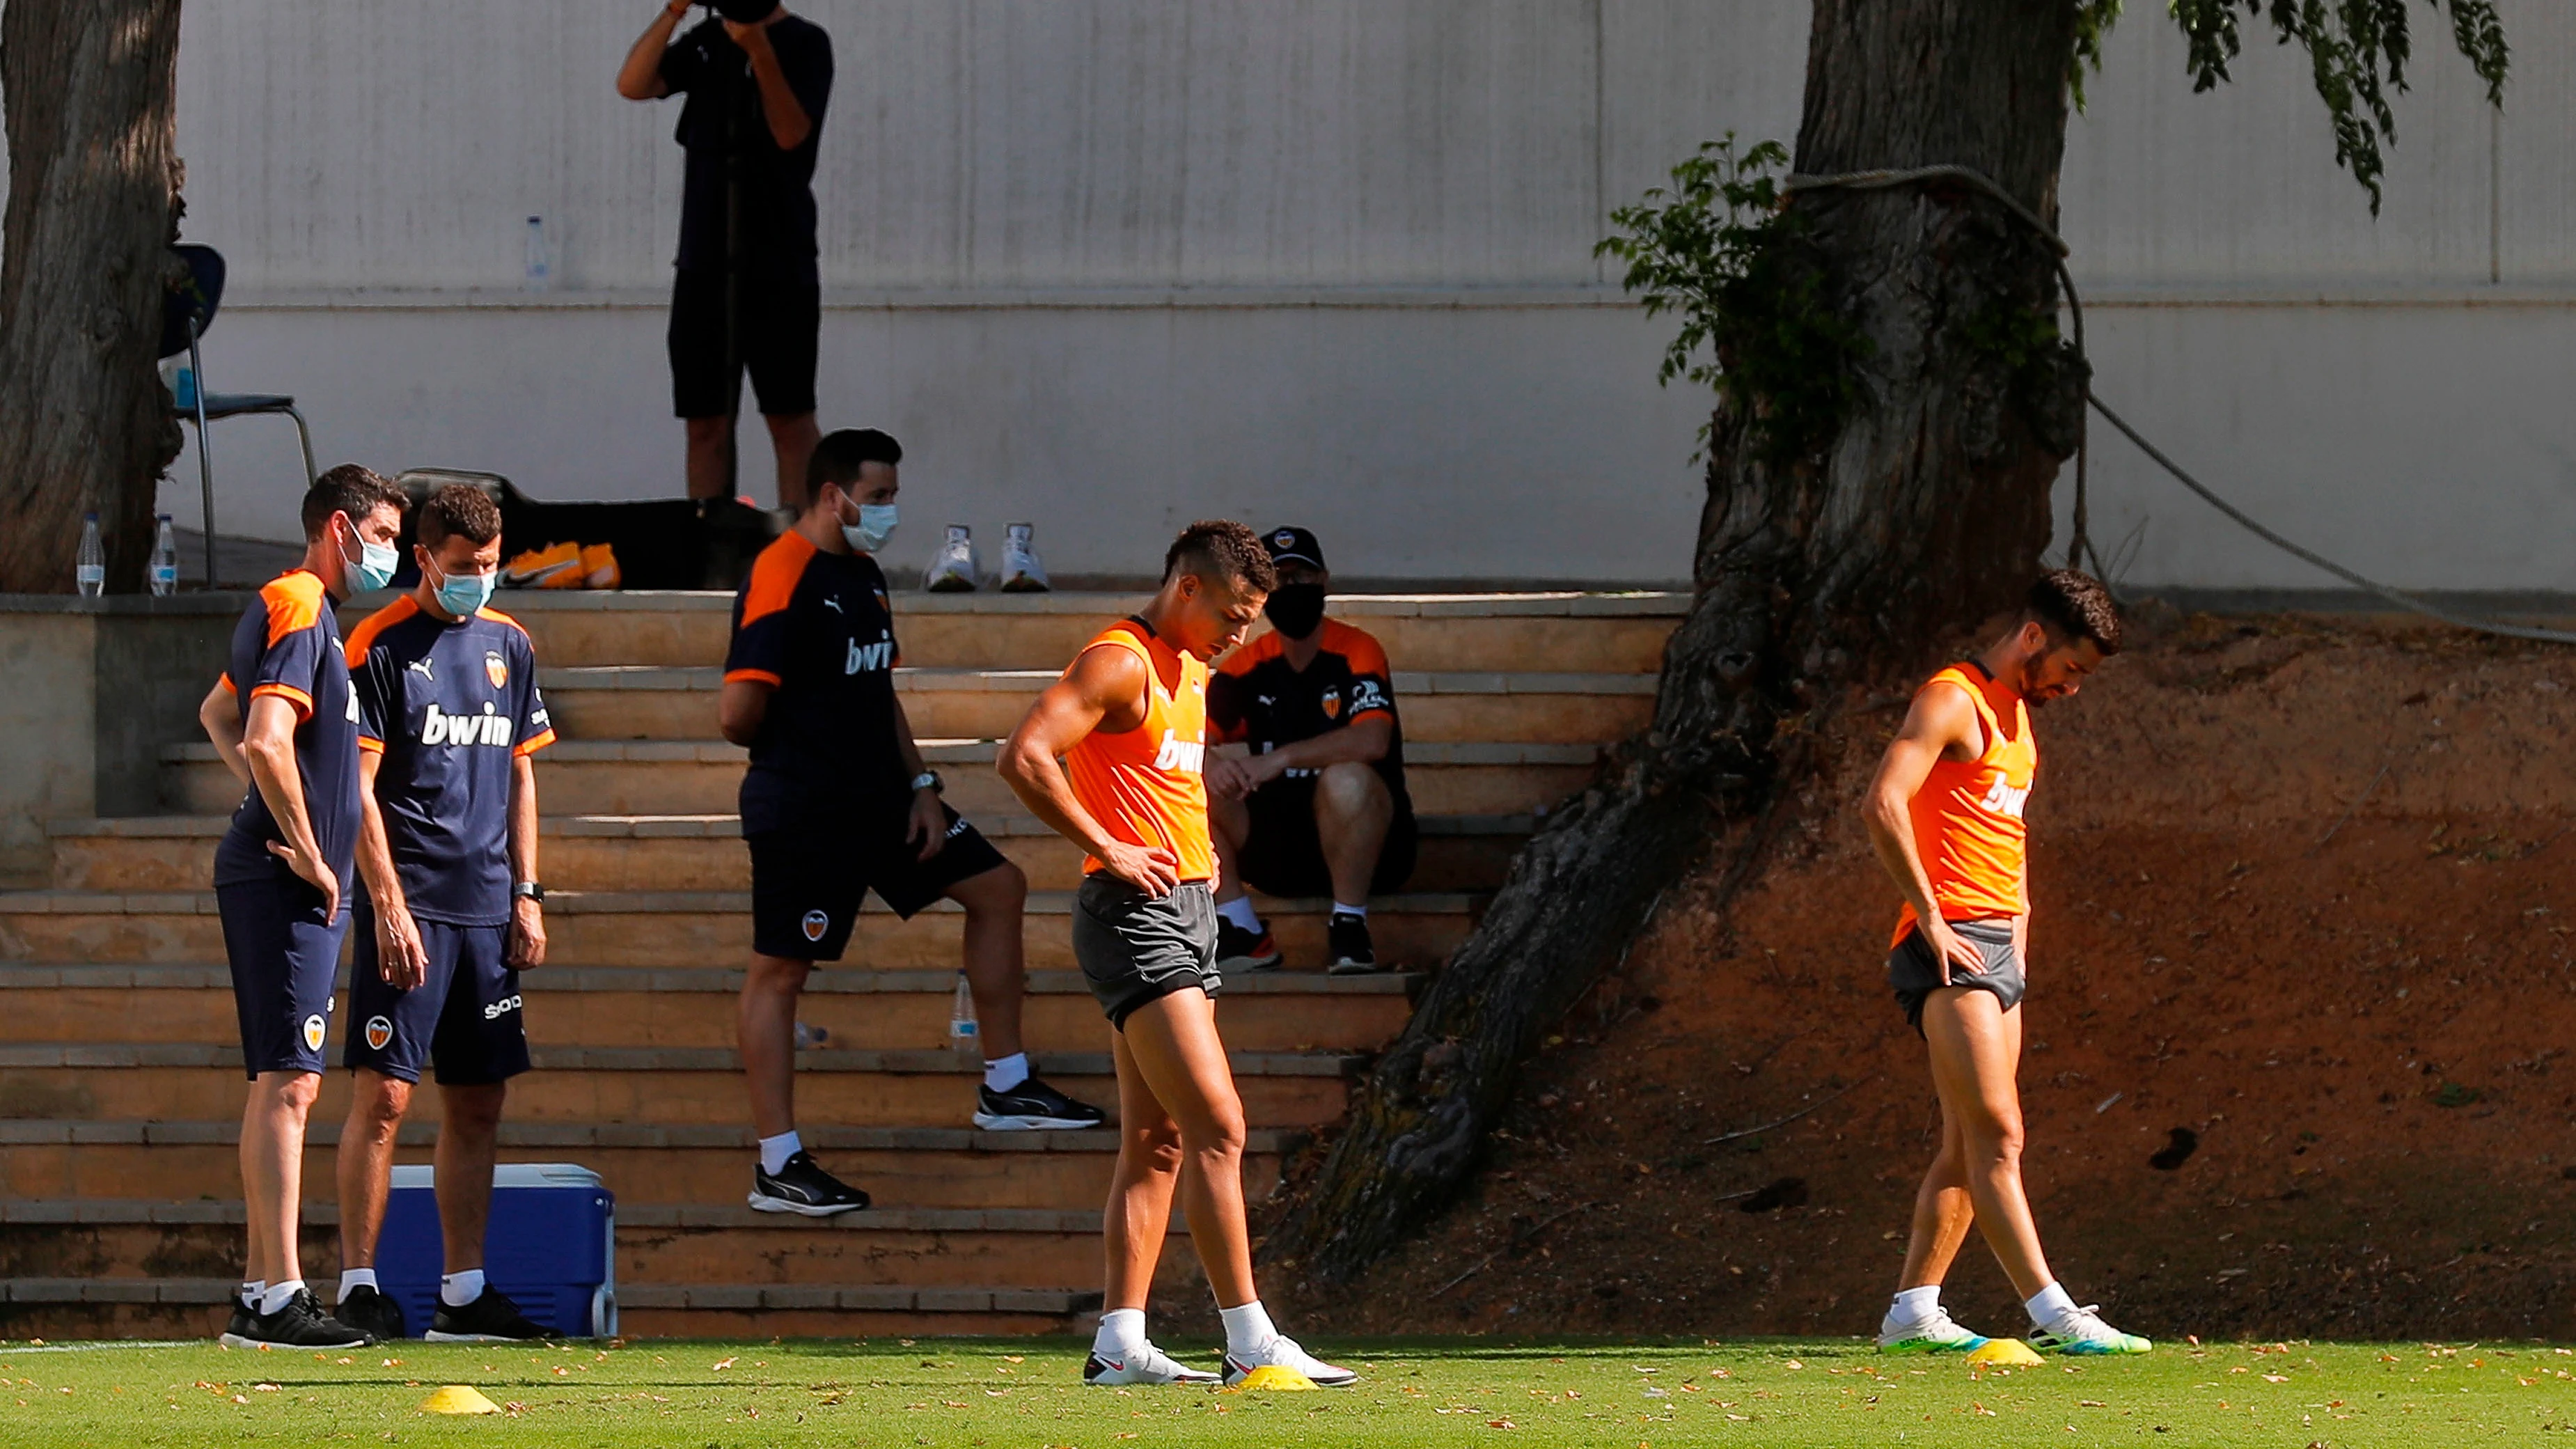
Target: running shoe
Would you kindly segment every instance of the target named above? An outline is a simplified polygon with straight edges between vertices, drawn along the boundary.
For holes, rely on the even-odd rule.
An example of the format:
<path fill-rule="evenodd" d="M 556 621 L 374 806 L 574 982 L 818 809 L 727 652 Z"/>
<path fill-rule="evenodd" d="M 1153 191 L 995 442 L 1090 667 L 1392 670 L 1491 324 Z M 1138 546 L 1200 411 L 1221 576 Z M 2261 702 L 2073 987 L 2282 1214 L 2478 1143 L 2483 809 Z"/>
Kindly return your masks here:
<path fill-rule="evenodd" d="M 224 1335 L 222 1342 L 235 1347 L 255 1347 L 329 1349 L 367 1347 L 377 1341 L 372 1336 L 340 1321 L 324 1311 L 310 1290 L 298 1293 L 276 1312 L 251 1314 L 246 1333 Z"/>
<path fill-rule="evenodd" d="M 827 1217 L 868 1208 L 871 1200 L 866 1192 L 846 1184 L 821 1168 L 806 1150 L 798 1150 L 775 1175 L 755 1167 L 755 1185 L 747 1204 L 757 1211 Z"/>
<path fill-rule="evenodd" d="M 1336 911 L 1328 920 L 1328 974 L 1370 974 L 1379 969 L 1366 917 Z"/>
<path fill-rule="evenodd" d="M 2072 1356 L 2091 1356 L 2141 1354 L 2153 1351 L 2150 1339 L 2114 1330 L 2098 1316 L 2098 1305 L 2087 1305 L 2074 1311 L 2052 1326 L 2035 1326 L 2027 1341 L 2035 1351 Z"/>
<path fill-rule="evenodd" d="M 1050 579 L 1033 544 L 1033 524 L 1023 522 L 1008 524 L 999 587 L 1003 592 L 1046 592 L 1050 590 Z"/>
<path fill-rule="evenodd" d="M 1094 1349 L 1083 1368 L 1083 1381 L 1086 1386 L 1099 1387 L 1170 1384 L 1216 1384 L 1221 1381 L 1218 1374 L 1182 1365 L 1149 1343 L 1129 1351 L 1115 1360 Z"/>
<path fill-rule="evenodd" d="M 948 524 L 942 544 L 925 572 L 924 589 L 930 592 L 971 592 L 977 588 L 981 570 L 968 525 Z"/>
<path fill-rule="evenodd" d="M 1220 917 L 1215 962 L 1218 970 L 1263 971 L 1277 969 L 1283 958 L 1271 932 L 1266 926 L 1258 931 L 1247 930 Z"/>
<path fill-rule="evenodd" d="M 361 1285 L 341 1301 L 332 1315 L 340 1321 L 381 1341 L 409 1337 L 402 1308 L 394 1298 L 372 1285 Z"/>
<path fill-rule="evenodd" d="M 1907 1353 L 1942 1354 L 1972 1352 L 1990 1342 L 1987 1337 L 1973 1333 L 1953 1321 L 1945 1310 L 1936 1305 L 1930 1317 L 1892 1332 L 1883 1330 L 1877 1339 L 1879 1352 L 1892 1354 Z"/>
<path fill-rule="evenodd" d="M 256 1311 L 236 1292 L 232 1298 L 230 1315 L 226 1329 L 219 1336 L 219 1342 L 234 1347 L 247 1346 Z"/>
<path fill-rule="evenodd" d="M 1032 1075 L 1007 1092 L 979 1086 L 979 1109 L 972 1118 L 976 1127 L 988 1130 L 1078 1130 L 1102 1126 L 1106 1114 L 1100 1109 L 1068 1097 Z"/>
<path fill-rule="evenodd" d="M 1353 1371 L 1324 1363 L 1307 1353 L 1293 1339 L 1279 1334 L 1260 1350 L 1242 1356 L 1230 1351 L 1224 1355 L 1224 1383 L 1230 1386 L 1238 1384 L 1256 1368 L 1273 1366 L 1293 1369 L 1320 1387 L 1346 1387 L 1356 1382 L 1357 1374 Z"/>
<path fill-rule="evenodd" d="M 425 1339 L 438 1342 L 534 1341 L 553 1336 L 548 1329 L 527 1318 L 511 1299 L 487 1283 L 480 1295 L 465 1306 L 450 1306 L 442 1298 Z"/>

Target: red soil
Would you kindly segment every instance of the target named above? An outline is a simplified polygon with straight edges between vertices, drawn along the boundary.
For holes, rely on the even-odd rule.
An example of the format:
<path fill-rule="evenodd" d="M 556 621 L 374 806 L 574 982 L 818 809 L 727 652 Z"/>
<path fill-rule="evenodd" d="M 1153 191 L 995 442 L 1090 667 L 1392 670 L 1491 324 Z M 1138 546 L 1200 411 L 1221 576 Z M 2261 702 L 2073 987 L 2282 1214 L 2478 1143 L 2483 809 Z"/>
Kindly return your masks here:
<path fill-rule="evenodd" d="M 2566 1057 L 2576 1014 L 2574 863 L 2576 654 L 2374 626 L 2193 618 L 2112 661 L 2083 695 L 2039 715 L 2043 765 L 2031 806 L 2036 905 L 2023 1079 L 2032 1199 L 2056 1269 L 2073 1293 L 2136 1333 L 2377 1337 L 2576 1335 L 2576 1075 Z M 1895 903 L 1850 809 L 1896 713 L 1859 714 L 1839 749 L 1841 765 L 1765 878 L 1723 917 L 1676 891 L 1630 957 L 1536 1062 L 1471 1194 L 1357 1290 L 1311 1305 L 1340 1331 L 1869 1333 L 1884 1308 L 1935 1120 L 1920 1046 L 1885 989 L 1881 967 Z M 1972 1328 L 2023 1331 L 2010 1288 L 1973 1235 L 1944 1298 Z M 2198 1134 L 2198 1149 L 2171 1171 L 2149 1164 L 2178 1127 Z M 1726 1143 L 1707 1139 L 1809 1110 L 1795 1121 Z M 1789 1207 L 1746 1195 L 1790 1177 Z"/>

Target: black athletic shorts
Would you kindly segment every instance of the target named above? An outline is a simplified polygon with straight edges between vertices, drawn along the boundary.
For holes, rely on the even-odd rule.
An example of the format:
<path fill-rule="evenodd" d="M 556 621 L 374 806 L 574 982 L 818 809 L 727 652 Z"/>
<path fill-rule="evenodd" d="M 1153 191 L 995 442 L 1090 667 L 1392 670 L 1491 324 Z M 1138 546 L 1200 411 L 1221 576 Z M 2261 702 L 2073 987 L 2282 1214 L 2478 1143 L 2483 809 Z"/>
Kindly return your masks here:
<path fill-rule="evenodd" d="M 1184 882 L 1166 896 L 1153 897 L 1102 870 L 1087 876 L 1076 895 L 1071 944 L 1085 978 L 1113 1028 L 1122 1030 L 1129 1015 L 1153 1001 L 1192 987 L 1214 996 L 1222 983 L 1215 964 L 1216 914 L 1211 890 L 1204 881 Z"/>
<path fill-rule="evenodd" d="M 323 1072 L 328 1067 L 324 1052 L 339 957 L 351 916 L 344 908 L 335 922 L 323 919 L 324 895 L 280 864 L 273 879 L 218 885 L 216 895 L 237 1006 L 246 1075 L 252 1079 L 267 1071 Z"/>
<path fill-rule="evenodd" d="M 1992 992 L 2007 1013 L 2021 1004 L 2027 984 L 2014 944 L 2011 924 L 2007 919 L 1948 921 L 1950 929 L 1977 948 L 1987 968 L 1983 974 L 1972 974 L 1953 968 L 1949 985 Z M 1911 931 L 1892 949 L 1887 965 L 1889 983 L 1912 1026 L 1920 1033 L 1923 1005 L 1933 991 L 1942 988 L 1939 966 L 1920 929 Z"/>
<path fill-rule="evenodd" d="M 434 1063 L 436 1080 L 443 1085 L 481 1085 L 502 1082 L 529 1069 L 530 1057 L 524 1029 L 519 974 L 506 965 L 506 926 L 468 926 L 416 919 L 428 962 L 422 986 L 400 991 L 383 982 L 373 912 L 362 900 L 353 926 L 357 934 L 350 988 L 351 1013 L 343 1064 L 349 1069 L 366 1068 L 415 1084 L 425 1063 Z"/>
<path fill-rule="evenodd" d="M 748 372 L 761 414 L 785 417 L 814 412 L 819 324 L 819 289 L 815 284 L 777 281 L 755 267 L 743 277 L 738 346 L 741 367 Z M 683 418 L 723 418 L 736 412 L 738 393 L 725 372 L 726 280 L 720 271 L 677 271 L 675 277 L 667 338 L 675 414 Z"/>
<path fill-rule="evenodd" d="M 903 839 L 909 815 L 902 809 L 874 814 L 870 823 L 853 828 L 815 826 L 758 833 L 748 837 L 752 862 L 754 951 L 761 955 L 811 962 L 837 961 L 844 951 L 864 895 L 872 888 L 896 915 L 907 920 L 943 896 L 953 886 L 1007 863 L 1001 853 L 952 809 L 943 809 L 949 825 L 943 848 L 926 862 L 918 858 L 919 846 Z"/>
<path fill-rule="evenodd" d="M 1333 895 L 1331 876 L 1324 856 L 1315 815 L 1316 777 L 1284 776 L 1266 783 L 1245 797 L 1251 831 L 1239 854 L 1239 866 L 1247 883 L 1268 895 L 1287 897 L 1323 897 Z M 1373 895 L 1400 890 L 1415 868 L 1418 850 L 1418 826 L 1410 810 L 1400 810 L 1391 821 L 1369 886 Z"/>

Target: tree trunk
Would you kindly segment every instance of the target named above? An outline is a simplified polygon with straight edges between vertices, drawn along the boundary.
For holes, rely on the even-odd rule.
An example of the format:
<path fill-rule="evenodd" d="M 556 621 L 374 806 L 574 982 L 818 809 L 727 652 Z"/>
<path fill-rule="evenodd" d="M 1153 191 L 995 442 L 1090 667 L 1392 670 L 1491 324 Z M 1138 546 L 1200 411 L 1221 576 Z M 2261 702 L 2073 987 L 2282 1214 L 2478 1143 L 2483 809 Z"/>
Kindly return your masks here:
<path fill-rule="evenodd" d="M 1358 1094 L 1348 1123 L 1263 1250 L 1325 1282 L 1347 1281 L 1451 1200 L 1469 1177 L 1538 1038 L 1620 961 L 1668 886 L 1705 872 L 1717 906 L 1760 869 L 1772 828 L 1820 763 L 1811 741 L 1857 691 L 1927 665 L 1934 642 L 2013 603 L 2032 575 L 2050 530 L 2049 487 L 2076 438 L 2083 382 L 2080 364 L 2054 346 L 2017 360 L 1994 342 L 1999 319 L 2054 323 L 2057 287 L 2050 248 L 1992 199 L 1961 187 L 1800 191 L 1793 206 L 1812 220 L 1799 244 L 1822 279 L 1826 305 L 1865 331 L 1874 349 L 1858 362 L 1858 399 L 1824 443 L 1783 467 L 1767 463 L 1748 419 L 1721 405 L 1710 432 L 1709 493 L 1696 546 L 1694 606 L 1667 647 L 1653 730 L 1617 752 L 1592 789 L 1556 813 L 1524 851 L 1476 932 L 1453 956 Z M 2054 220 L 2075 7 L 2065 0 L 1816 0 L 1797 168 L 1804 176 L 1949 163 L 1982 170 L 2044 219 Z"/>
<path fill-rule="evenodd" d="M 175 148 L 175 76 L 180 0 L 16 0 L 0 10 L 0 100 L 4 100 L 10 171 L 0 267 L 0 592 L 69 592 L 84 512 L 100 514 L 110 592 L 139 589 L 153 540 L 155 480 L 180 449 L 180 434 L 155 370 L 181 172 Z"/>

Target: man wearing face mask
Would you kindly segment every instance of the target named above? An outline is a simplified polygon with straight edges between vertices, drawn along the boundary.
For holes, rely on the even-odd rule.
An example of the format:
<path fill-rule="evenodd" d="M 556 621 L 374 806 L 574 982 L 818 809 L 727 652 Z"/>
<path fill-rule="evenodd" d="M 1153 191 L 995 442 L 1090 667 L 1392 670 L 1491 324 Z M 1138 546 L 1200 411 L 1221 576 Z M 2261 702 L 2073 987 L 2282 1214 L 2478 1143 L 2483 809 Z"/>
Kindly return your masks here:
<path fill-rule="evenodd" d="M 498 1130 L 509 1079 L 529 1069 L 519 973 L 543 965 L 546 943 L 537 860 L 538 807 L 533 755 L 554 740 L 527 631 L 488 606 L 502 557 L 501 512 L 481 488 L 453 483 L 431 496 L 418 513 L 415 553 L 421 576 L 414 590 L 361 622 L 345 646 L 359 708 L 363 813 L 356 861 L 361 882 L 345 1061 L 355 1080 L 338 1156 L 342 1260 L 337 1316 L 382 1338 L 406 1336 L 400 1306 L 376 1284 L 374 1267 L 396 1137 L 424 1065 L 434 1063 L 442 1109 L 435 1167 L 446 1271 L 427 1337 L 434 1340 L 536 1339 L 545 1333 L 483 1276 L 483 1251 Z"/>
<path fill-rule="evenodd" d="M 1220 966 L 1263 971 L 1280 965 L 1280 953 L 1245 892 L 1247 884 L 1275 896 L 1331 896 L 1326 966 L 1338 975 L 1378 969 L 1367 920 L 1370 895 L 1399 889 L 1416 864 L 1417 828 L 1403 773 L 1402 736 L 1385 651 L 1367 632 L 1322 616 L 1330 578 L 1318 541 L 1306 528 L 1280 527 L 1262 537 L 1280 577 L 1264 608 L 1272 630 L 1228 655 L 1209 685 L 1209 719 L 1225 740 L 1249 743 L 1248 759 L 1209 757 L 1207 773 L 1214 838 L 1222 867 L 1218 892 Z"/>
<path fill-rule="evenodd" d="M 230 1344 L 322 1349 L 361 1346 L 372 1340 L 326 1312 L 302 1281 L 298 1234 L 305 1128 L 325 1064 L 323 1055 L 360 816 L 359 709 L 339 640 L 334 604 L 389 581 L 403 502 L 401 492 L 366 468 L 343 464 L 324 473 L 306 493 L 301 512 L 307 547 L 301 563 L 264 586 L 235 629 L 227 668 L 201 704 L 199 718 L 225 764 L 248 790 L 216 852 L 213 874 L 250 1085 L 239 1139 L 250 1263 L 224 1341 Z"/>
<path fill-rule="evenodd" d="M 873 557 L 895 528 L 900 446 L 881 430 L 837 430 L 818 442 L 807 475 L 809 502 L 791 529 L 761 553 L 738 596 L 719 709 L 723 736 L 751 751 L 739 804 L 752 862 L 754 950 L 738 1010 L 738 1039 L 760 1152 L 749 1202 L 757 1210 L 826 1217 L 867 1207 L 868 1195 L 825 1171 L 804 1147 L 793 1114 L 794 1029 L 799 995 L 813 964 L 840 959 L 868 889 L 905 920 L 944 896 L 965 908 L 963 969 L 973 992 L 986 1059 L 974 1122 L 988 1130 L 1088 1128 L 1104 1120 L 1100 1110 L 1066 1097 L 1031 1075 L 1020 1038 L 1024 874 L 942 801 L 940 777 L 925 767 L 893 683 L 899 661 L 886 582 Z"/>

